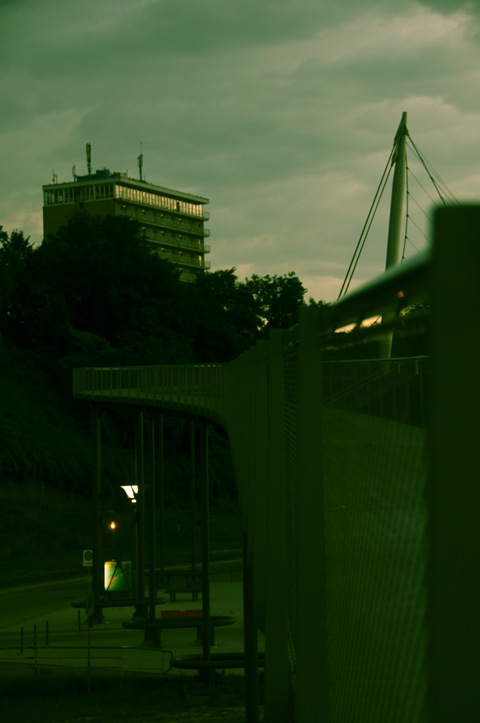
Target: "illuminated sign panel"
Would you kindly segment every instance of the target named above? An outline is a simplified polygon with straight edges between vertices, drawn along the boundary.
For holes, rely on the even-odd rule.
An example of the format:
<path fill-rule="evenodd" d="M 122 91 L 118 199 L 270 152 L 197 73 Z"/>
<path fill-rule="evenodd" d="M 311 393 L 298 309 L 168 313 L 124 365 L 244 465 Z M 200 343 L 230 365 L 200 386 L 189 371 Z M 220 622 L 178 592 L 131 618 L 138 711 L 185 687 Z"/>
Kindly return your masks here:
<path fill-rule="evenodd" d="M 127 591 L 131 592 L 132 588 L 132 565 L 130 561 L 121 562 L 112 560 L 104 562 L 104 589 L 107 591 Z"/>

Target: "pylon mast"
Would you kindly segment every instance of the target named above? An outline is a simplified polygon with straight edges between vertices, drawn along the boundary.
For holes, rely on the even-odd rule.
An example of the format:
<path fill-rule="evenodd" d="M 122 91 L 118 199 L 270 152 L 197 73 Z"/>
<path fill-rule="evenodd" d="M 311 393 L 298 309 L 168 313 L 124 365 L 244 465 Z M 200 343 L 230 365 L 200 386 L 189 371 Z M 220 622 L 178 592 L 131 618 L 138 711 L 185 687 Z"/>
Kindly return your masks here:
<path fill-rule="evenodd" d="M 405 192 L 406 186 L 406 140 L 408 135 L 407 122 L 407 113 L 404 112 L 395 137 L 394 146 L 394 152 L 392 162 L 395 166 L 392 188 L 387 250 L 386 263 L 386 269 L 399 263 L 402 232 L 403 228 Z"/>
<path fill-rule="evenodd" d="M 392 162 L 395 166 L 392 188 L 386 259 L 386 269 L 399 264 L 400 259 L 400 252 L 404 218 L 404 208 L 406 185 L 406 140 L 408 135 L 407 122 L 407 113 L 403 112 L 401 121 L 394 140 L 394 150 Z M 380 358 L 385 359 L 391 358 L 391 352 L 393 337 L 393 331 L 389 331 L 380 342 Z M 388 314 L 383 320 L 388 321 Z"/>

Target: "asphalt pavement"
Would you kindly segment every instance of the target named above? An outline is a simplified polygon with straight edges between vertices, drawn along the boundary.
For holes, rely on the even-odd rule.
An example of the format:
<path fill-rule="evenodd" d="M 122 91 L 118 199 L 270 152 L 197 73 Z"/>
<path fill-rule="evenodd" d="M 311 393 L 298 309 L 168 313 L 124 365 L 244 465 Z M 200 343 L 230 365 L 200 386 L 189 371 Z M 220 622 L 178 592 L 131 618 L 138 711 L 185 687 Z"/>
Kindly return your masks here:
<path fill-rule="evenodd" d="M 87 577 L 15 587 L 0 591 L 0 665 L 4 674 L 26 676 L 45 674 L 79 672 L 90 670 L 92 674 L 105 672 L 123 674 L 168 674 L 172 657 L 202 653 L 202 643 L 198 641 L 196 628 L 162 630 L 162 648 L 156 648 L 146 641 L 143 630 L 125 629 L 122 623 L 132 620 L 136 609 L 132 606 L 104 608 L 105 622 L 89 626 L 85 610 L 72 607 L 72 602 L 85 599 L 88 588 Z M 224 654 L 243 651 L 243 583 L 237 574 L 211 581 L 211 615 L 233 617 L 233 624 L 216 628 L 212 653 Z M 180 593 L 175 602 L 170 602 L 166 593 L 159 589 L 157 594 L 166 601 L 156 607 L 156 617 L 165 611 L 177 614 L 187 610 L 202 610 L 201 594 L 198 600 L 192 600 L 192 594 Z M 263 639 L 259 639 L 259 649 L 263 649 Z"/>

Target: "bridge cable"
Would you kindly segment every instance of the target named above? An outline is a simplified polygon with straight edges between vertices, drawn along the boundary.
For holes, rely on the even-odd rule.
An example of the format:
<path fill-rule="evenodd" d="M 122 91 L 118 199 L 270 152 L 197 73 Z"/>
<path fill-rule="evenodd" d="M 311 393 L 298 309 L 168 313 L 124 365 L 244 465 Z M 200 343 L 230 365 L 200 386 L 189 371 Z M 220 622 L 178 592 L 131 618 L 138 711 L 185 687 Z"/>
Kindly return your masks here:
<path fill-rule="evenodd" d="M 395 144 L 390 154 L 380 182 L 376 192 L 358 241 L 337 299 L 343 296 L 347 293 L 356 268 L 367 237 L 372 224 L 390 174 L 392 167 L 392 160 L 395 148 Z"/>
<path fill-rule="evenodd" d="M 447 184 L 434 168 L 432 165 L 421 152 L 412 139 L 409 137 L 410 142 L 418 158 L 423 166 L 436 190 L 444 206 L 451 205 L 449 204 L 458 205 L 459 202 L 449 188 Z"/>
<path fill-rule="evenodd" d="M 337 300 L 347 293 L 355 272 L 369 232 L 371 227 L 391 171 L 393 164 L 392 160 L 396 147 L 395 142 L 394 144 L 365 222 L 344 279 Z M 425 156 L 421 152 L 408 133 L 407 140 L 427 174 L 444 206 L 453 205 L 459 205 L 458 201 L 445 182 Z M 413 223 L 425 239 L 427 238 L 410 214 L 410 206 L 409 202 L 411 198 L 425 215 L 425 213 L 411 193 L 409 187 L 409 174 L 411 174 L 418 184 L 434 204 L 435 200 L 427 190 L 411 169 L 406 159 L 406 213 L 404 241 L 401 262 L 405 260 L 406 243 L 409 242 L 416 248 L 408 235 L 409 223 Z"/>

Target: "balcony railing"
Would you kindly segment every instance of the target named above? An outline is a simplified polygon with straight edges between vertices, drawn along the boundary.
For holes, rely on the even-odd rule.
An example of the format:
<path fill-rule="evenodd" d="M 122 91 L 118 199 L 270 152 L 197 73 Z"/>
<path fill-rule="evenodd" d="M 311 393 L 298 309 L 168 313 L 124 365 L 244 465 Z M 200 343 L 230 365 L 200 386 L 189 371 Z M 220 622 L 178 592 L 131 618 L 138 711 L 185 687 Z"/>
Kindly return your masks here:
<path fill-rule="evenodd" d="M 152 229 L 145 228 L 148 241 L 156 245 L 165 246 L 171 248 L 193 251 L 202 255 L 210 252 L 210 245 L 205 245 L 200 241 L 191 241 L 187 238 L 180 238 L 166 234 L 156 233 L 153 235 L 147 232 Z"/>

